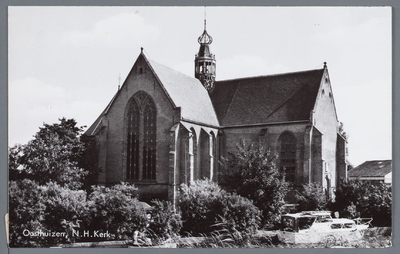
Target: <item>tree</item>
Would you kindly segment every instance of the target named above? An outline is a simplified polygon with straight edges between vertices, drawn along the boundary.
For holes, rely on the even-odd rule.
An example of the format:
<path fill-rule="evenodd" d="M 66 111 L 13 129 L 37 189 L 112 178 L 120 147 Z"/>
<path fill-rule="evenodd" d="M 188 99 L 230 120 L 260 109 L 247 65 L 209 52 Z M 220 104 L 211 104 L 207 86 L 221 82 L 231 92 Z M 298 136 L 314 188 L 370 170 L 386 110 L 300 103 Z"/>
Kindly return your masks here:
<path fill-rule="evenodd" d="M 229 153 L 227 157 L 223 159 L 223 163 L 227 172 L 226 177 L 226 187 L 230 190 L 234 191 L 239 195 L 251 199 L 254 203 L 263 213 L 263 222 L 265 227 L 270 228 L 276 227 L 279 223 L 279 216 L 283 211 L 284 199 L 289 190 L 289 184 L 285 179 L 285 175 L 280 173 L 275 163 L 276 156 L 271 156 L 270 152 L 265 150 L 263 147 L 255 148 L 251 145 L 246 149 L 243 141 L 236 149 L 235 153 Z"/>
<path fill-rule="evenodd" d="M 82 160 L 82 156 L 85 150 L 85 144 L 80 140 L 80 136 L 83 131 L 83 127 L 77 127 L 75 119 L 69 119 L 61 118 L 59 123 L 51 124 L 53 125 L 46 124 L 35 134 L 34 138 L 25 145 L 16 145 L 10 148 L 9 159 L 9 164 L 10 180 L 25 179 L 30 179 L 36 182 L 40 185 L 44 185 L 51 181 L 56 183 L 63 187 L 74 189 L 80 189 L 82 186 L 88 171 L 79 166 L 79 162 Z"/>

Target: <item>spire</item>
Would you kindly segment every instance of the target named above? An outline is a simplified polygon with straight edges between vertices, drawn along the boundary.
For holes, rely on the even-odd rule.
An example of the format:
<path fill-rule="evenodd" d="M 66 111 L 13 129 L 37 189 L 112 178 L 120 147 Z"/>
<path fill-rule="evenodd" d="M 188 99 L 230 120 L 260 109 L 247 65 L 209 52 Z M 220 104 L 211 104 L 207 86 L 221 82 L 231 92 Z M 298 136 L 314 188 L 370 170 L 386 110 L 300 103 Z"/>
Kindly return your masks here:
<path fill-rule="evenodd" d="M 202 45 L 202 44 L 206 44 L 210 45 L 212 43 L 213 39 L 207 32 L 206 27 L 206 13 L 205 11 L 204 24 L 204 29 L 203 33 L 198 39 L 198 43 Z"/>
<path fill-rule="evenodd" d="M 204 30 L 200 37 L 198 38 L 198 42 L 200 46 L 198 54 L 196 54 L 195 59 L 195 77 L 200 80 L 203 85 L 207 90 L 211 90 L 214 85 L 216 73 L 216 63 L 215 56 L 211 52 L 210 48 L 210 44 L 213 42 L 213 38 L 207 33 L 206 26 L 206 14 L 205 12 L 204 23 Z"/>

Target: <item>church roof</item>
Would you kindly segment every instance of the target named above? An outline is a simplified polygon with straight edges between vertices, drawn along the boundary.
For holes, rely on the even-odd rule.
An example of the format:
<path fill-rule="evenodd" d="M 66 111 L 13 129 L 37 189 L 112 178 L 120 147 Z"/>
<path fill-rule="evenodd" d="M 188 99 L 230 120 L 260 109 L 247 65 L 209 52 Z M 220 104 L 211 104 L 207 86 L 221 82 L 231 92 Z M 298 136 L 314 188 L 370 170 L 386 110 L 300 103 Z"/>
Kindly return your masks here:
<path fill-rule="evenodd" d="M 392 161 L 390 160 L 376 160 L 372 161 L 367 161 L 349 171 L 348 173 L 348 177 L 383 177 L 391 172 L 392 172 Z"/>
<path fill-rule="evenodd" d="M 202 124 L 214 126 L 220 126 L 210 98 L 207 91 L 198 79 L 186 75 L 150 60 L 143 54 L 141 54 L 149 65 L 153 72 L 160 82 L 162 87 L 167 94 L 175 107 L 181 107 L 181 117 L 185 120 L 191 121 Z M 110 102 L 104 110 L 91 126 L 85 131 L 85 135 L 94 135 L 100 129 L 103 118 L 106 114 L 120 92 L 120 89 L 114 96 Z"/>
<path fill-rule="evenodd" d="M 149 63 L 155 74 L 157 76 L 168 95 L 176 106 L 181 108 L 181 118 L 196 122 L 216 126 L 220 126 L 210 98 L 207 91 L 198 79 L 186 75 L 150 60 L 145 58 Z"/>
<path fill-rule="evenodd" d="M 215 82 L 215 87 L 211 93 L 211 98 L 221 126 L 230 126 L 252 124 L 273 123 L 293 121 L 309 120 L 311 110 L 313 110 L 324 71 L 324 69 L 323 69 L 256 77 L 235 79 Z"/>

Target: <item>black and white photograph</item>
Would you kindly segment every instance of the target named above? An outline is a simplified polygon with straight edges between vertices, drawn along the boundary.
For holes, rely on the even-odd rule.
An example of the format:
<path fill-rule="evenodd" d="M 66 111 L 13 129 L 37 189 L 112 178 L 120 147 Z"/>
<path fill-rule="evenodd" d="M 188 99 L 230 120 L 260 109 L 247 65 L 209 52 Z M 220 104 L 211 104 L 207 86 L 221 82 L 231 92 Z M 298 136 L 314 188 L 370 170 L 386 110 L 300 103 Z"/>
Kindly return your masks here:
<path fill-rule="evenodd" d="M 182 7 L 129 6 L 124 7 L 66 6 L 8 6 L 8 242 L 10 248 L 342 248 L 392 248 L 392 7 L 246 7 L 210 6 Z"/>

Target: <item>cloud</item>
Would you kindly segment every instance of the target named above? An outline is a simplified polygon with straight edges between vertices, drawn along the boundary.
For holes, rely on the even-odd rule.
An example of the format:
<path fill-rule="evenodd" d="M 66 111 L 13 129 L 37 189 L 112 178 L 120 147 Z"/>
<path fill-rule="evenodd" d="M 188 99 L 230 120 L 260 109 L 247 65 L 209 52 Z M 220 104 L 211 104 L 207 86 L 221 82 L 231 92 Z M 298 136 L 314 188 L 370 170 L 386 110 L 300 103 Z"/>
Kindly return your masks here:
<path fill-rule="evenodd" d="M 92 30 L 86 31 L 76 30 L 66 34 L 63 38 L 63 42 L 79 47 L 100 47 L 104 46 L 109 47 L 114 47 L 118 45 L 129 45 L 129 43 L 143 43 L 157 38 L 161 33 L 157 27 L 146 23 L 144 18 L 137 14 L 131 13 L 121 13 L 121 14 L 102 20 L 96 23 Z"/>
<path fill-rule="evenodd" d="M 78 99 L 76 95 L 58 86 L 51 85 L 37 78 L 29 77 L 30 78 L 20 79 L 14 81 L 10 81 L 9 88 L 9 146 L 13 146 L 16 143 L 26 144 L 44 123 L 52 124 L 58 122 L 58 119 L 63 117 L 76 119 L 79 126 L 84 125 L 90 125 L 99 114 L 104 106 L 97 103 Z"/>
<path fill-rule="evenodd" d="M 47 84 L 36 78 L 30 77 L 28 78 L 10 81 L 9 86 L 9 137 L 10 145 L 17 143 L 26 143 L 44 122 L 55 121 L 59 115 L 54 115 L 59 109 L 68 99 L 70 95 L 65 89 Z"/>

